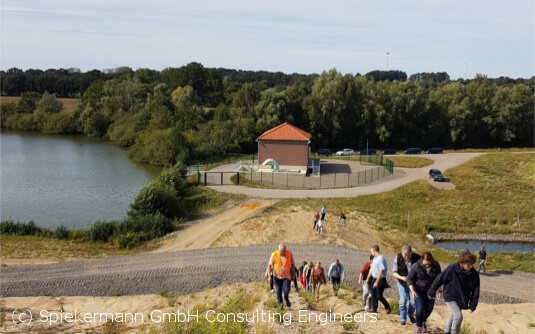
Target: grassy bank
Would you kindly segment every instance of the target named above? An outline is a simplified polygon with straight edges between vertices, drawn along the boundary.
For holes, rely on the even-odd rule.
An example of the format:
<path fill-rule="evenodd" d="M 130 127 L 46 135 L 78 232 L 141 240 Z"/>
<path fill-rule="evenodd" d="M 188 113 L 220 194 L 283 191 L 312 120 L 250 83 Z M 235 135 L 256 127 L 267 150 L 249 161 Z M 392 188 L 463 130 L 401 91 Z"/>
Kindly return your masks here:
<path fill-rule="evenodd" d="M 380 230 L 398 230 L 415 233 L 425 233 L 429 231 L 468 233 L 534 233 L 533 221 L 535 202 L 534 196 L 535 166 L 533 155 L 527 154 L 490 153 L 473 159 L 462 165 L 448 170 L 448 177 L 456 186 L 456 190 L 441 190 L 430 185 L 425 181 L 416 181 L 389 192 L 352 198 L 328 199 L 284 200 L 277 205 L 280 210 L 297 205 L 311 211 L 320 209 L 323 204 L 327 205 L 328 211 L 334 214 L 350 209 L 356 209 L 373 215 L 378 222 L 376 227 Z M 520 222 L 520 227 L 517 227 L 516 220 L 517 214 Z"/>
<path fill-rule="evenodd" d="M 508 270 L 535 273 L 535 252 L 527 253 L 529 252 L 502 252 L 500 253 L 492 253 L 488 254 L 488 258 L 486 266 L 487 270 Z M 459 253 L 460 252 L 446 250 L 439 248 L 431 248 L 430 250 L 437 261 L 444 263 L 456 263 Z M 475 267 L 477 268 L 479 263 L 476 261 Z M 472 252 L 477 256 L 477 252 Z"/>
<path fill-rule="evenodd" d="M 160 246 L 160 237 L 148 240 L 137 238 L 135 234 L 129 232 L 117 235 L 111 232 L 106 234 L 107 227 L 111 230 L 113 222 L 101 222 L 99 227 L 95 232 L 93 227 L 89 230 L 68 230 L 59 228 L 54 231 L 43 229 L 27 223 L 19 225 L 19 230 L 25 228 L 29 230 L 12 233 L 21 235 L 0 234 L 0 251 L 2 264 L 7 261 L 16 263 L 20 260 L 31 260 L 36 262 L 45 261 L 60 262 L 71 259 L 88 259 L 108 256 L 129 255 L 152 250 Z M 189 188 L 188 201 L 195 203 L 189 214 L 192 220 L 202 216 L 218 212 L 225 202 L 238 202 L 244 200 L 245 196 L 220 193 L 208 188 L 199 186 L 193 186 Z M 105 233 L 108 241 L 98 240 L 93 240 L 95 233 L 101 235 Z M 173 221 L 174 229 L 180 229 L 183 224 L 183 221 Z"/>
<path fill-rule="evenodd" d="M 433 164 L 433 160 L 425 158 L 418 157 L 400 156 L 388 156 L 384 158 L 386 158 L 392 161 L 393 162 L 395 167 L 412 168 L 419 168 L 427 166 Z"/>

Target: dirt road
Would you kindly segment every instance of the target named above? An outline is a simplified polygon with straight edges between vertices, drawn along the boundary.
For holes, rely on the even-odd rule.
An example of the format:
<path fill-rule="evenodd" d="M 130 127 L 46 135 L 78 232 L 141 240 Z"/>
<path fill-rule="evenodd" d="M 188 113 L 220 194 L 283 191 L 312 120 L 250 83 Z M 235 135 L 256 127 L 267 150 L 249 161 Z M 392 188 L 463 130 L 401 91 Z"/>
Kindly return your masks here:
<path fill-rule="evenodd" d="M 215 216 L 198 221 L 193 224 L 184 230 L 175 232 L 167 236 L 163 242 L 163 246 L 155 250 L 154 253 L 172 252 L 182 250 L 187 250 L 207 248 L 219 238 L 223 233 L 234 225 L 239 224 L 260 213 L 265 208 L 274 203 L 274 201 L 255 201 L 251 200 L 225 211 Z"/>
<path fill-rule="evenodd" d="M 393 175 L 375 182 L 362 186 L 350 188 L 323 189 L 313 190 L 297 190 L 253 188 L 242 186 L 230 185 L 210 186 L 213 190 L 236 194 L 240 194 L 252 197 L 271 198 L 336 198 L 355 197 L 361 195 L 375 194 L 392 190 L 414 181 L 419 180 L 428 180 L 428 169 L 440 169 L 443 173 L 448 169 L 460 165 L 484 153 L 449 153 L 445 154 L 426 154 L 421 156 L 435 161 L 432 165 L 420 168 L 401 168 L 395 167 Z M 445 183 L 438 186 L 441 187 L 446 187 Z"/>
<path fill-rule="evenodd" d="M 0 287 L 2 297 L 27 296 L 104 296 L 154 294 L 164 291 L 183 294 L 200 291 L 231 282 L 242 282 L 259 281 L 265 278 L 265 271 L 270 254 L 278 245 L 272 244 L 242 247 L 190 250 L 168 253 L 152 253 L 84 261 L 44 265 L 12 267 L 1 267 Z M 535 274 L 496 272 L 481 276 L 481 302 L 496 304 L 522 302 L 534 302 L 534 286 Z M 369 253 L 346 247 L 322 244 L 289 244 L 288 249 L 292 251 L 297 262 L 305 260 L 321 261 L 324 267 L 328 267 L 336 257 L 346 266 L 346 284 L 355 286 L 361 266 L 369 257 Z M 387 290 L 387 296 L 398 295 L 394 283 L 392 288 Z M 392 263 L 394 256 L 386 256 L 388 264 Z"/>

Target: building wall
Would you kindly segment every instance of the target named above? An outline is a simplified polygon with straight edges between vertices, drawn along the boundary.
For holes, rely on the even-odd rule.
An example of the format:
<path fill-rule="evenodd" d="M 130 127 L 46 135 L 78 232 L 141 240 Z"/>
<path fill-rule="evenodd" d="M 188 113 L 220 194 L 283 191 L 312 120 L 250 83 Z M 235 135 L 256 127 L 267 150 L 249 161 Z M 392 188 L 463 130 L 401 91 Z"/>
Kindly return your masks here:
<path fill-rule="evenodd" d="M 277 161 L 280 166 L 302 166 L 306 168 L 308 161 L 308 143 L 303 141 L 292 141 L 258 140 L 258 160 L 260 165 L 266 160 L 271 158 Z"/>

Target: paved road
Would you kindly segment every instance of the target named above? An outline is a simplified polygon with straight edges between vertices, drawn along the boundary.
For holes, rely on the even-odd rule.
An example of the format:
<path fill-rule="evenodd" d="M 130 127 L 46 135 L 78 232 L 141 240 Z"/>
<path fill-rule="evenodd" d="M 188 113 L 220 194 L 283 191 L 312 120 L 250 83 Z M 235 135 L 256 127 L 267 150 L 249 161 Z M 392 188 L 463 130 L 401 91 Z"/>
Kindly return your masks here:
<path fill-rule="evenodd" d="M 269 256 L 277 245 L 257 245 L 244 247 L 226 248 L 214 248 L 157 254 L 152 253 L 92 260 L 43 265 L 27 266 L 0 267 L 0 295 L 3 297 L 48 295 L 53 296 L 102 296 L 156 294 L 162 291 L 185 294 L 200 291 L 229 282 L 263 281 Z M 355 287 L 360 268 L 369 257 L 369 253 L 341 246 L 314 244 L 289 244 L 288 249 L 292 251 L 297 262 L 310 259 L 314 262 L 320 260 L 326 269 L 336 257 L 346 266 L 346 283 Z M 534 275 L 517 273 L 498 273 L 493 276 L 482 276 L 482 302 L 489 303 L 534 302 Z M 387 289 L 387 297 L 398 294 L 393 283 L 393 289 Z M 392 264 L 393 256 L 387 256 L 388 263 Z"/>
<path fill-rule="evenodd" d="M 432 155 L 425 154 L 418 156 L 434 160 L 432 165 L 421 168 L 405 168 L 395 167 L 394 171 L 394 175 L 388 177 L 363 186 L 348 188 L 324 189 L 313 190 L 305 189 L 302 190 L 298 189 L 289 190 L 283 189 L 274 189 L 254 188 L 242 186 L 230 185 L 224 185 L 210 186 L 213 190 L 236 194 L 240 194 L 252 197 L 273 198 L 343 198 L 380 193 L 392 190 L 414 181 L 419 180 L 427 180 L 429 169 L 434 168 L 441 170 L 443 172 L 450 168 L 460 165 L 475 157 L 484 153 L 446 153 L 448 154 Z"/>

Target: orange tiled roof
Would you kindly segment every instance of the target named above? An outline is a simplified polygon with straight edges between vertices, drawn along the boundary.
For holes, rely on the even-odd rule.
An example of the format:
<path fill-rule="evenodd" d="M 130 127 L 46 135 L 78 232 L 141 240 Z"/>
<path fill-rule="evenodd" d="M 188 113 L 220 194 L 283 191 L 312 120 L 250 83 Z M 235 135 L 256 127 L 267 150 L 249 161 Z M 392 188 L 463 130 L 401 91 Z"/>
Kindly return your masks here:
<path fill-rule="evenodd" d="M 286 122 L 278 126 L 265 132 L 256 139 L 261 140 L 283 140 L 302 141 L 306 141 L 310 140 L 311 135 L 307 132 L 300 129 Z"/>

